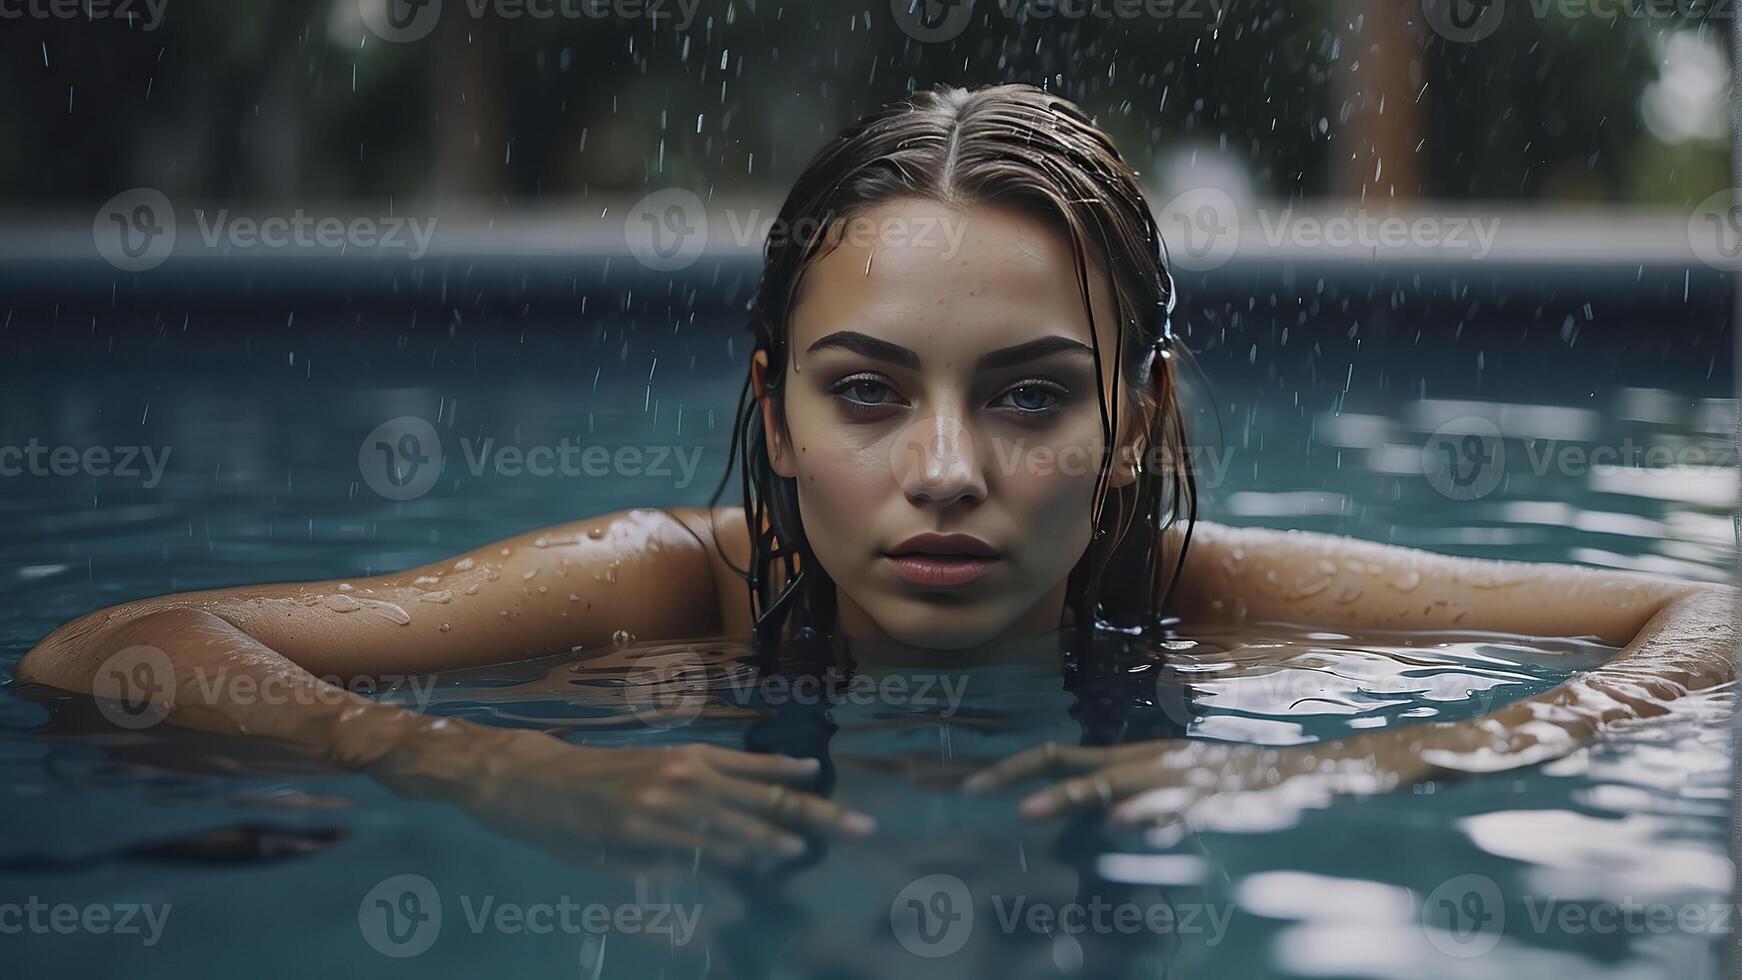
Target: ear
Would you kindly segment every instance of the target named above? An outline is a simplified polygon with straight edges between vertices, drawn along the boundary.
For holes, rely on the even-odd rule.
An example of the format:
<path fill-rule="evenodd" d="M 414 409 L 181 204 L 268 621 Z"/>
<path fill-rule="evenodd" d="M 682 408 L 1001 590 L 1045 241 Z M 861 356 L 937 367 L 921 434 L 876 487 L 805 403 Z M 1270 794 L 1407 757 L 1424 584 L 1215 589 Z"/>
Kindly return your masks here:
<path fill-rule="evenodd" d="M 1121 488 L 1135 484 L 1148 447 L 1143 430 L 1141 411 L 1154 412 L 1163 404 L 1161 397 L 1166 385 L 1166 378 L 1158 363 L 1152 363 L 1149 375 L 1149 389 L 1141 399 L 1134 399 L 1136 405 L 1127 420 L 1126 437 L 1120 441 L 1109 474 L 1109 487 Z"/>
<path fill-rule="evenodd" d="M 783 478 L 796 478 L 797 474 L 792 464 L 792 455 L 786 439 L 787 435 L 776 399 L 769 392 L 766 384 L 769 362 L 767 350 L 757 350 L 753 356 L 751 367 L 752 389 L 757 399 L 767 439 L 767 454 L 772 471 Z"/>
<path fill-rule="evenodd" d="M 1122 488 L 1135 484 L 1142 461 L 1142 456 L 1145 448 L 1143 439 L 1140 435 L 1132 444 L 1122 444 L 1112 463 L 1109 473 L 1109 487 L 1114 488 Z"/>

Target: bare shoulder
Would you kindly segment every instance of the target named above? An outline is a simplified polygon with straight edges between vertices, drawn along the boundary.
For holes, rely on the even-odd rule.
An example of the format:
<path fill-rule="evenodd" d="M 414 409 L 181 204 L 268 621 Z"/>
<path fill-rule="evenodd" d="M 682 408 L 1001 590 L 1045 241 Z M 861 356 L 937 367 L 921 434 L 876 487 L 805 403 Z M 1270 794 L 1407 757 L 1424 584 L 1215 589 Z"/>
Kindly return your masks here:
<path fill-rule="evenodd" d="M 721 632 L 731 635 L 747 635 L 752 628 L 747 587 L 744 578 L 751 556 L 751 537 L 743 508 L 735 505 L 709 508 L 671 508 L 668 513 L 685 526 L 704 548 L 714 584 Z"/>
<path fill-rule="evenodd" d="M 168 610 L 191 609 L 216 616 L 317 674 L 444 669 L 502 662 L 608 644 L 619 630 L 647 640 L 712 635 L 722 628 L 712 532 L 700 537 L 692 523 L 666 511 L 638 507 L 520 534 L 421 566 L 378 575 L 318 581 L 269 583 L 148 597 L 91 613 L 45 637 L 37 661 L 89 637 Z"/>

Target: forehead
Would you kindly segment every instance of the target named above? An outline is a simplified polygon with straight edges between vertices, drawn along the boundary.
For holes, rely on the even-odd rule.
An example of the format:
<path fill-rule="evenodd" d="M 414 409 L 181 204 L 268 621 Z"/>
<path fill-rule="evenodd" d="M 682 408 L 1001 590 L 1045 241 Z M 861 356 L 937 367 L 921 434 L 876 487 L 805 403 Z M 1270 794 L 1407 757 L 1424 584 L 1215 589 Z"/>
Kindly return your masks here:
<path fill-rule="evenodd" d="M 1006 208 L 981 206 L 959 209 L 933 201 L 905 199 L 889 202 L 859 214 L 842 229 L 839 245 L 809 266 L 791 322 L 791 349 L 798 353 L 821 336 L 839 330 L 856 330 L 914 349 L 927 362 L 939 358 L 952 363 L 971 362 L 976 353 L 1056 334 L 1092 344 L 1070 243 L 1066 233 L 1039 218 Z M 1097 333 L 1104 351 L 1113 343 L 1117 330 L 1110 286 L 1091 262 L 1089 267 Z"/>

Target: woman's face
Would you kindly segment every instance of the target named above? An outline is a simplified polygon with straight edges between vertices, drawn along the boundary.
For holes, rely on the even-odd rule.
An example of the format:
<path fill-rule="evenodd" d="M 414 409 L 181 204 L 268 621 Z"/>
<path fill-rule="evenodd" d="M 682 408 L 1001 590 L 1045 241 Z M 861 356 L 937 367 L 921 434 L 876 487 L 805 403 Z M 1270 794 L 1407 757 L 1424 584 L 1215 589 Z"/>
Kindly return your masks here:
<path fill-rule="evenodd" d="M 863 213 L 847 225 L 837 247 L 810 266 L 792 314 L 782 429 L 772 400 L 761 401 L 774 472 L 795 479 L 803 525 L 813 552 L 838 587 L 838 627 L 842 633 L 949 650 L 1059 627 L 1068 575 L 1090 543 L 1092 494 L 1104 447 L 1090 332 L 1067 236 L 1032 216 L 982 205 L 963 210 L 928 201 L 899 199 Z M 1111 397 L 1118 319 L 1106 276 L 1092 270 L 1092 293 L 1105 388 Z M 1132 482 L 1130 449 L 1114 454 L 1112 486 Z M 759 352 L 752 367 L 755 390 L 762 393 L 768 355 Z M 962 536 L 949 541 L 909 541 L 924 534 Z"/>

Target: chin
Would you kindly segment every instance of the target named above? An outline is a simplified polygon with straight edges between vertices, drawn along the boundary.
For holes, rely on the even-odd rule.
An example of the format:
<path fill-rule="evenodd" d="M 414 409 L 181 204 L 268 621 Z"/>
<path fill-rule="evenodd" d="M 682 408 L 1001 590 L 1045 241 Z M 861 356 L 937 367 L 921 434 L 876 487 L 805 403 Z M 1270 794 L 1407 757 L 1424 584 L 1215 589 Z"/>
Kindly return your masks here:
<path fill-rule="evenodd" d="M 891 611 L 887 617 L 872 616 L 884 633 L 897 642 L 912 646 L 941 650 L 961 650 L 985 644 L 1003 633 L 1009 626 L 1008 618 L 996 614 L 994 610 L 957 607 L 942 607 L 923 604 L 903 603 L 904 608 Z"/>

